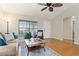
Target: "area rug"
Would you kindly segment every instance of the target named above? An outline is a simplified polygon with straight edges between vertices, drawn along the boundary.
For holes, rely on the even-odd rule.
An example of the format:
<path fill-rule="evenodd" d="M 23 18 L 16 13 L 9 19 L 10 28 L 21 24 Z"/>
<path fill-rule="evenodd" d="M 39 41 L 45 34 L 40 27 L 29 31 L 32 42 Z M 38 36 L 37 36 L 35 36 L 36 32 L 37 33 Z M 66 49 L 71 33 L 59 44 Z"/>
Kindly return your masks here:
<path fill-rule="evenodd" d="M 35 50 L 31 52 L 29 52 L 29 56 L 60 56 L 57 52 L 47 46 L 46 46 L 43 48 L 36 50 Z M 23 45 L 19 47 L 20 52 L 20 56 L 27 56 L 27 47 L 26 49 Z M 44 48 L 45 48 L 45 52 L 44 49 Z"/>

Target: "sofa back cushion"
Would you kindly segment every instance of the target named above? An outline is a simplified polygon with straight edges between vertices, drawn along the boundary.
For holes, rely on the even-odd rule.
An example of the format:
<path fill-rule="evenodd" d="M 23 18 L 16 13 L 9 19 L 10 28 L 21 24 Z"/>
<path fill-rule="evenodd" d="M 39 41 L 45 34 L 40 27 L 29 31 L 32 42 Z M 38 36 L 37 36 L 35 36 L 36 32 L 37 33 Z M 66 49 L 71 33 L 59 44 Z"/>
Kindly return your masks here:
<path fill-rule="evenodd" d="M 0 38 L 4 39 L 4 41 L 5 39 L 7 43 L 13 40 L 14 40 L 14 38 L 13 34 L 9 33 L 10 34 L 4 34 L 0 32 Z"/>
<path fill-rule="evenodd" d="M 10 34 L 5 34 L 5 37 L 7 42 L 13 40 L 13 39 Z"/>
<path fill-rule="evenodd" d="M 6 40 L 5 40 L 1 38 L 0 39 L 0 46 L 7 45 Z"/>
<path fill-rule="evenodd" d="M 16 37 L 14 33 L 10 33 L 11 37 L 14 39 L 16 39 Z"/>

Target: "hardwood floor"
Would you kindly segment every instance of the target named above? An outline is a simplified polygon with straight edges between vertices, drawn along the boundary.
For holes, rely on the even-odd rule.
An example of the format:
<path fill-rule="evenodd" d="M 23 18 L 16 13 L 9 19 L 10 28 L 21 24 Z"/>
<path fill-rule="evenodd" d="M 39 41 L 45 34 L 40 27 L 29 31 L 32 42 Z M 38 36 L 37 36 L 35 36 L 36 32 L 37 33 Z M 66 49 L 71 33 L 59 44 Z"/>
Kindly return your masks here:
<path fill-rule="evenodd" d="M 53 39 L 49 39 L 45 41 L 48 42 L 46 44 L 52 49 L 59 53 L 60 55 L 65 56 L 79 56 L 79 45 L 76 45 L 72 43 L 74 42 L 69 42 L 65 40 L 61 40 Z"/>

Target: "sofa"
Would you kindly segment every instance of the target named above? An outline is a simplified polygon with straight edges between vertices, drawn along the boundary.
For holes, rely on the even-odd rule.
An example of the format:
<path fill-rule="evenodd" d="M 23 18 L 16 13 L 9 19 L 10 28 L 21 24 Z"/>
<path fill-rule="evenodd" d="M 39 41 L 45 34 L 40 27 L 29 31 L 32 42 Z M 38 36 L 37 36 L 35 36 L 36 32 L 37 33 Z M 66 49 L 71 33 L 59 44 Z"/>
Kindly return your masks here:
<path fill-rule="evenodd" d="M 14 39 L 8 35 L 5 35 L 6 41 L 7 41 L 7 45 L 1 46 L 0 47 L 0 56 L 16 56 L 18 51 L 18 39 Z"/>

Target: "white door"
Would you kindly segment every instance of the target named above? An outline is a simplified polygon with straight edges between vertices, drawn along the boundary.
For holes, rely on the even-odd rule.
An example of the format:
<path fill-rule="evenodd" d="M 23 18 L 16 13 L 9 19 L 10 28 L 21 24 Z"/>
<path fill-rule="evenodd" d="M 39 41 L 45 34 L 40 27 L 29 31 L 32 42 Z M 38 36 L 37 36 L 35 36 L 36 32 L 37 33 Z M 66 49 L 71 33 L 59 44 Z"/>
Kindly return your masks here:
<path fill-rule="evenodd" d="M 66 17 L 68 18 L 64 18 L 63 23 L 63 35 L 64 37 L 62 38 L 66 39 L 73 40 L 73 21 L 72 17 Z"/>
<path fill-rule="evenodd" d="M 43 24 L 44 34 L 44 38 L 51 38 L 51 22 L 47 20 L 45 20 Z"/>

